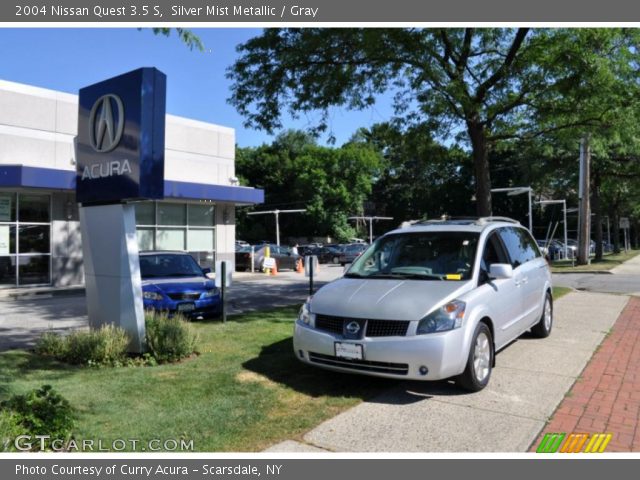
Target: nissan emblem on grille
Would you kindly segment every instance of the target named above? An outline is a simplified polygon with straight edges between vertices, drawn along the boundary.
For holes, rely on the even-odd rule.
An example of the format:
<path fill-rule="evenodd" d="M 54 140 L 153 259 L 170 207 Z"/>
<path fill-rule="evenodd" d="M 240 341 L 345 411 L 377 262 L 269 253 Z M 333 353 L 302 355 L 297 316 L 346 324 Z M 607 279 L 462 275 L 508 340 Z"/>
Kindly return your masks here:
<path fill-rule="evenodd" d="M 358 322 L 354 321 L 353 321 L 346 325 L 346 332 L 352 335 L 356 335 L 360 330 L 360 326 Z"/>

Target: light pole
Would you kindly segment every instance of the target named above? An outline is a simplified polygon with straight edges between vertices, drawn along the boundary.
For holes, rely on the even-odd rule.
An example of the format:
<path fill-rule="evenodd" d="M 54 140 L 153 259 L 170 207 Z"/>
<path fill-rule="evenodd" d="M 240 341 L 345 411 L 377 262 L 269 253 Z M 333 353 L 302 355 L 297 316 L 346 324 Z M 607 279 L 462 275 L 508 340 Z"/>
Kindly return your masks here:
<path fill-rule="evenodd" d="M 276 243 L 279 247 L 280 243 L 279 215 L 281 213 L 296 213 L 305 212 L 306 209 L 282 210 L 275 209 L 277 210 L 268 211 L 250 212 L 246 215 L 254 215 L 271 214 L 275 214 L 276 232 Z"/>
<path fill-rule="evenodd" d="M 373 237 L 373 232 L 372 225 L 374 220 L 393 220 L 393 217 L 370 216 L 355 216 L 351 217 L 348 217 L 348 219 L 353 220 L 362 220 L 369 221 L 369 242 L 371 245 Z"/>
<path fill-rule="evenodd" d="M 531 187 L 512 187 L 508 188 L 497 188 L 491 189 L 491 192 L 499 193 L 502 192 L 507 192 L 507 196 L 514 196 L 519 195 L 524 193 L 528 193 L 528 206 L 529 228 L 530 232 L 533 236 L 532 210 L 532 199 L 533 191 Z"/>
<path fill-rule="evenodd" d="M 561 200 L 543 200 L 535 203 L 543 205 L 550 204 L 562 204 L 563 206 L 564 235 L 564 247 L 565 259 L 568 259 L 568 252 L 567 219 L 567 214 L 566 199 Z"/>

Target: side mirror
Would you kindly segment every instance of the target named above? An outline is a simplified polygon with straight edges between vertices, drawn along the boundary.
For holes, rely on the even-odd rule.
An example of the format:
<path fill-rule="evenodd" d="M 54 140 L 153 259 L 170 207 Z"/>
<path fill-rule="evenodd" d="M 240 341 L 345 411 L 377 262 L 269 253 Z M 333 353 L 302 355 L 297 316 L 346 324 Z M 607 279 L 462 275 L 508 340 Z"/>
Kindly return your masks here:
<path fill-rule="evenodd" d="M 513 267 L 509 264 L 491 264 L 489 270 L 489 276 L 494 279 L 507 279 L 513 277 Z"/>
<path fill-rule="evenodd" d="M 211 273 L 212 272 L 211 268 L 202 268 L 202 271 L 205 276 Z"/>

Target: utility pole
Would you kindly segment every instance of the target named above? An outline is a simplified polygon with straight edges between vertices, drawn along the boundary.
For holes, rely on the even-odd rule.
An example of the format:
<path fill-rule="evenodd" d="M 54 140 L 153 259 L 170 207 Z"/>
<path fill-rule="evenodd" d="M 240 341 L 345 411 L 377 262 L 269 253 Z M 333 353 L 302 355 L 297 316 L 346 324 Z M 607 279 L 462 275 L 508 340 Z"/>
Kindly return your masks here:
<path fill-rule="evenodd" d="M 590 153 L 589 137 L 585 136 L 581 141 L 580 156 L 580 173 L 579 196 L 579 219 L 578 242 L 578 265 L 585 265 L 589 263 L 590 243 L 590 174 Z"/>
<path fill-rule="evenodd" d="M 275 209 L 277 210 L 268 211 L 250 212 L 246 214 L 248 215 L 275 214 L 276 234 L 276 243 L 279 247 L 280 243 L 279 213 L 296 213 L 305 212 L 306 209 L 282 210 Z"/>
<path fill-rule="evenodd" d="M 369 223 L 369 243 L 371 244 L 373 240 L 373 231 L 372 227 L 374 219 L 375 220 L 393 220 L 393 217 L 370 216 L 354 216 L 352 217 L 348 217 L 348 219 L 353 220 L 361 220 L 368 221 Z"/>

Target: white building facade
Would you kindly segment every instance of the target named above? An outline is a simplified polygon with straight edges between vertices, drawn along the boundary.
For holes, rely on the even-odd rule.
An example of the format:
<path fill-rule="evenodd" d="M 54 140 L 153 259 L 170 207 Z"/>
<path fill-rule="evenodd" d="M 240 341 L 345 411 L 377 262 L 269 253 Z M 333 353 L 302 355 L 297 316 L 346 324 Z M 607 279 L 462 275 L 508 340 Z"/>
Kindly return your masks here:
<path fill-rule="evenodd" d="M 84 277 L 78 207 L 75 198 L 76 171 L 74 145 L 78 124 L 78 98 L 74 95 L 0 80 L 0 288 L 23 286 L 62 286 L 81 285 Z M 235 241 L 235 206 L 261 203 L 264 198 L 263 190 L 235 186 L 235 131 L 230 128 L 175 116 L 167 115 L 165 138 L 165 200 L 135 203 L 138 241 L 141 250 L 177 250 L 190 252 L 202 266 L 213 268 L 215 260 L 234 261 Z"/>

